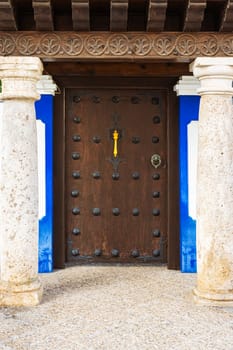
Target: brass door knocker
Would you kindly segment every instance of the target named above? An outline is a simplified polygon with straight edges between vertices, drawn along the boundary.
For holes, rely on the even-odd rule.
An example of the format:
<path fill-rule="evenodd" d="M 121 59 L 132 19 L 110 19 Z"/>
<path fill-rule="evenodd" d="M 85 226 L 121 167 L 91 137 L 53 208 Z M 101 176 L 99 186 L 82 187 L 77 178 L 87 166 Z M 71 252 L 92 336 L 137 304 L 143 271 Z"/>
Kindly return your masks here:
<path fill-rule="evenodd" d="M 153 154 L 151 157 L 151 162 L 152 166 L 156 169 L 160 166 L 162 161 L 161 162 L 161 158 L 160 155 L 156 154 Z"/>

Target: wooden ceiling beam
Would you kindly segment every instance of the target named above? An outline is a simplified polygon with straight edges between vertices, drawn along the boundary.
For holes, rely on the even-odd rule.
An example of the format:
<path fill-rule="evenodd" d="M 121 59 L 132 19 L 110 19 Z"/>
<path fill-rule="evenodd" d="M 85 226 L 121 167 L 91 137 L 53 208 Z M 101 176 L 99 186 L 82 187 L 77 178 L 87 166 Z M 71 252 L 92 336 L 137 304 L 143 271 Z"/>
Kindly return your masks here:
<path fill-rule="evenodd" d="M 71 5 L 72 3 L 72 15 L 73 25 L 73 29 L 79 31 L 89 31 L 90 29 L 90 9 L 89 0 L 72 0 Z"/>
<path fill-rule="evenodd" d="M 205 0 L 188 0 L 188 2 L 186 10 L 184 22 L 183 31 L 200 31 L 204 17 L 205 7 L 206 9 L 207 1 Z"/>
<path fill-rule="evenodd" d="M 0 30 L 17 30 L 17 26 L 14 8 L 11 0 L 0 0 Z"/>
<path fill-rule="evenodd" d="M 219 31 L 228 32 L 229 32 L 233 31 L 233 0 L 228 0 L 224 9 Z"/>
<path fill-rule="evenodd" d="M 128 0 L 111 0 L 110 15 L 110 30 L 113 31 L 127 31 L 128 19 Z"/>
<path fill-rule="evenodd" d="M 168 1 L 166 0 L 161 0 L 157 1 L 153 0 L 150 0 L 149 3 L 148 11 L 147 26 L 147 30 L 148 32 L 157 31 L 161 31 L 165 28 L 164 27 L 166 16 L 167 5 Z"/>
<path fill-rule="evenodd" d="M 51 0 L 33 0 L 32 3 L 34 11 L 34 17 L 36 25 L 36 29 L 40 31 L 54 30 L 53 15 Z"/>

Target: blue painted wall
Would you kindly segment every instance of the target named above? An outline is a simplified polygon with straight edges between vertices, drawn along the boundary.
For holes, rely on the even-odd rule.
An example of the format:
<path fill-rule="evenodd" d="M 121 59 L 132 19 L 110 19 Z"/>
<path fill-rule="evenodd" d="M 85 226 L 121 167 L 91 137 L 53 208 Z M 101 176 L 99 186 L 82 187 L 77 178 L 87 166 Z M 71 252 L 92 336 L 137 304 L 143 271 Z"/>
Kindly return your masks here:
<path fill-rule="evenodd" d="M 41 99 L 35 103 L 36 113 L 36 118 L 40 120 L 45 124 L 46 150 L 45 154 L 46 160 L 46 214 L 39 222 L 39 266 L 38 268 L 40 273 L 48 272 L 52 272 L 53 268 L 53 146 L 53 95 L 41 95 Z"/>
<path fill-rule="evenodd" d="M 180 168 L 180 237 L 181 267 L 181 272 L 196 272 L 196 221 L 191 218 L 188 213 L 188 144 L 187 142 L 188 126 L 189 123 L 194 120 L 198 120 L 199 105 L 200 101 L 200 96 L 179 96 L 179 146 Z"/>

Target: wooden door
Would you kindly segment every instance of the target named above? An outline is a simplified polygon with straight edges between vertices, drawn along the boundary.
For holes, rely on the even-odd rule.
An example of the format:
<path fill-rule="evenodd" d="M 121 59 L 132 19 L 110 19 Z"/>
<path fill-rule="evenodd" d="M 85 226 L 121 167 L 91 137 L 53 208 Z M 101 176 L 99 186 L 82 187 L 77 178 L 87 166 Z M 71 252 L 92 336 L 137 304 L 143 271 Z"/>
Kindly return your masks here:
<path fill-rule="evenodd" d="M 67 261 L 84 261 L 88 260 L 109 261 L 140 261 L 144 262 L 157 261 L 166 262 L 167 222 L 167 178 L 166 121 L 167 117 L 166 106 L 166 92 L 162 90 L 132 89 L 99 89 L 67 89 L 66 102 L 66 191 L 65 199 L 67 246 Z"/>

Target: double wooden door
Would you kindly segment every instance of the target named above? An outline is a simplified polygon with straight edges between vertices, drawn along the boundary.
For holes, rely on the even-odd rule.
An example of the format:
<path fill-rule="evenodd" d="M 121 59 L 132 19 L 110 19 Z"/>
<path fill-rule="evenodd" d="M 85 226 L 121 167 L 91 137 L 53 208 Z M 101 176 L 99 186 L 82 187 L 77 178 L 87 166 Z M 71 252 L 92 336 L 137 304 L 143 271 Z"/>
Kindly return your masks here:
<path fill-rule="evenodd" d="M 66 98 L 66 112 L 65 191 L 66 225 L 67 261 L 83 261 L 87 260 L 100 261 L 139 262 L 166 261 L 167 248 L 167 157 L 166 122 L 167 118 L 166 103 L 166 92 L 162 90 L 140 89 L 99 89 L 67 89 Z"/>

